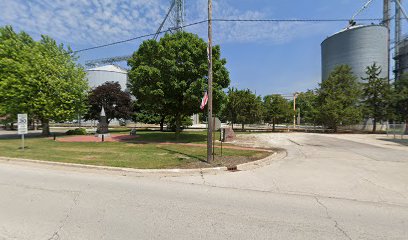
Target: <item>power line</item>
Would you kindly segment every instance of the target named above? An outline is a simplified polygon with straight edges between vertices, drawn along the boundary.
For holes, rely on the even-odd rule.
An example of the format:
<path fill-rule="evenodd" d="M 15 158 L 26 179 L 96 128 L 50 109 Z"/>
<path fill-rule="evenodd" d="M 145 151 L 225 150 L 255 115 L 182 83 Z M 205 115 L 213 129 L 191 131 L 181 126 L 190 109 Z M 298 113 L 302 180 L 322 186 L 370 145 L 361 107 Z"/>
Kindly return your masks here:
<path fill-rule="evenodd" d="M 212 19 L 213 22 L 348 22 L 350 19 Z M 74 53 L 77 53 L 97 49 L 115 45 L 124 43 L 144 38 L 155 36 L 156 34 L 160 34 L 168 32 L 175 30 L 179 30 L 181 28 L 188 27 L 201 24 L 209 22 L 207 20 L 201 20 L 203 21 L 192 22 L 194 23 L 187 24 L 181 27 L 177 27 L 165 30 L 159 32 L 142 35 L 128 39 L 114 42 L 110 43 L 82 49 L 74 51 Z M 363 22 L 376 21 L 382 21 L 382 18 L 367 18 L 365 19 L 355 19 L 355 21 Z"/>
<path fill-rule="evenodd" d="M 348 19 L 213 19 L 213 21 L 222 22 L 347 22 L 350 20 Z M 381 21 L 384 19 L 380 18 L 367 18 L 363 19 L 356 19 L 355 21 L 365 22 L 372 21 Z"/>
<path fill-rule="evenodd" d="M 175 30 L 177 30 L 184 27 L 188 27 L 204 23 L 208 22 L 206 21 L 208 20 L 204 20 L 200 21 L 185 25 L 182 27 L 177 27 L 169 29 L 155 33 L 152 33 L 139 36 L 128 39 L 110 43 L 92 47 L 81 49 L 73 52 L 76 53 L 77 53 L 95 49 L 101 48 L 105 47 L 119 44 L 132 41 L 143 38 L 151 37 L 157 35 L 155 34 L 160 34 Z"/>

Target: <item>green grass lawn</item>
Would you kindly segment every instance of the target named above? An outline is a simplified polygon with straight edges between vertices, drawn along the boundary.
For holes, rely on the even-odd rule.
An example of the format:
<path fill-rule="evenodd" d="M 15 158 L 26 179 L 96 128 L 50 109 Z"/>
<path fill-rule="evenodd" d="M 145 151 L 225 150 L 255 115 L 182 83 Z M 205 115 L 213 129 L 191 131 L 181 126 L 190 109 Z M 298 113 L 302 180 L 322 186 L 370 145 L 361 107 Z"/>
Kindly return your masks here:
<path fill-rule="evenodd" d="M 206 146 L 188 146 L 180 144 L 168 145 L 158 144 L 162 142 L 195 143 L 206 143 L 206 132 L 182 132 L 177 140 L 174 133 L 147 131 L 143 132 L 138 132 L 139 137 L 134 140 L 127 142 L 70 143 L 68 142 L 56 142 L 51 139 L 45 138 L 27 138 L 25 144 L 28 148 L 23 151 L 18 149 L 22 140 L 16 139 L 0 139 L 0 156 L 41 160 L 61 162 L 87 164 L 94 165 L 148 169 L 155 168 L 185 168 L 208 167 L 234 165 L 253 160 L 259 159 L 268 155 L 268 153 L 257 151 L 229 149 L 223 149 L 223 157 L 220 156 L 220 149 L 216 149 L 216 159 L 210 164 L 206 163 Z"/>

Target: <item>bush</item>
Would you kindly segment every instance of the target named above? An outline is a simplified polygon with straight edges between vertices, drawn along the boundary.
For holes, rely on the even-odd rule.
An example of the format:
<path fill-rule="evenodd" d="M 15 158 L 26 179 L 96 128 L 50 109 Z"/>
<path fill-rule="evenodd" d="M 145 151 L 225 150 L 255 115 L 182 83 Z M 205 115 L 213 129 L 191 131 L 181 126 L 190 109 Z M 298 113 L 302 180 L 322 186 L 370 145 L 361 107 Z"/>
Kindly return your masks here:
<path fill-rule="evenodd" d="M 85 128 L 77 128 L 73 130 L 68 130 L 66 133 L 66 135 L 86 135 L 87 133 Z"/>

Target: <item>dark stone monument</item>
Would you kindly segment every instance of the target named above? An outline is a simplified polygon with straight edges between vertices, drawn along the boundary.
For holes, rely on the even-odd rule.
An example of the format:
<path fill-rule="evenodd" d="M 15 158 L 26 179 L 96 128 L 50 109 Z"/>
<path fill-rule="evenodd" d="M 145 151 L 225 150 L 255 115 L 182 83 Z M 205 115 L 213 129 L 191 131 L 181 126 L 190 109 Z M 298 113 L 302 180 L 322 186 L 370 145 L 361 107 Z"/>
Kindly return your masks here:
<path fill-rule="evenodd" d="M 102 137 L 102 135 L 107 136 L 109 136 L 108 131 L 108 127 L 106 115 L 103 106 L 101 112 L 100 116 L 100 120 L 97 126 L 97 129 L 98 137 Z"/>

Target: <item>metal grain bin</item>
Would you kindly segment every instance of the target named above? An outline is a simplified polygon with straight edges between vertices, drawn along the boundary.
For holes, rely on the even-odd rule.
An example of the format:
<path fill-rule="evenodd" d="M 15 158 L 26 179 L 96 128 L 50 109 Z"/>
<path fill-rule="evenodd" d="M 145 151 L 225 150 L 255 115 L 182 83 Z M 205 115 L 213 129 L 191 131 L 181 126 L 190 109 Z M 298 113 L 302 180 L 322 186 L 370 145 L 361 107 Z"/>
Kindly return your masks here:
<path fill-rule="evenodd" d="M 387 37 L 388 32 L 386 27 L 379 25 L 371 25 L 363 26 L 353 26 L 343 30 L 325 39 L 321 44 L 322 74 L 322 81 L 327 79 L 332 70 L 339 65 L 346 64 L 350 66 L 353 70 L 354 75 L 360 80 L 367 75 L 365 73 L 366 67 L 375 63 L 382 67 L 381 77 L 387 77 L 388 70 Z"/>
<path fill-rule="evenodd" d="M 128 80 L 127 71 L 117 66 L 113 65 L 107 65 L 105 66 L 97 67 L 89 69 L 86 70 L 87 74 L 88 83 L 91 88 L 93 88 L 99 86 L 108 81 L 119 82 L 122 88 L 122 90 L 126 90 L 127 86 L 126 85 Z"/>

